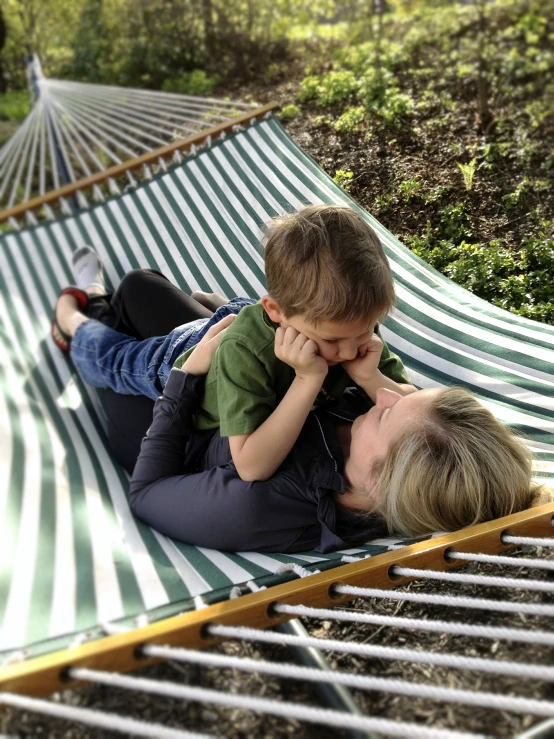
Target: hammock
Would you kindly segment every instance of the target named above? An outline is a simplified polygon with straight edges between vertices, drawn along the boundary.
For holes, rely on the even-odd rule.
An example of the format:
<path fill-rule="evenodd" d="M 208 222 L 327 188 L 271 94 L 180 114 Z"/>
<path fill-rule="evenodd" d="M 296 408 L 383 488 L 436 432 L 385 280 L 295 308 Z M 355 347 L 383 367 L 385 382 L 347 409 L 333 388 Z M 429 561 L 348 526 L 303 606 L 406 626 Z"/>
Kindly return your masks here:
<path fill-rule="evenodd" d="M 211 143 L 180 164 L 125 193 L 67 217 L 0 236 L 0 327 L 2 344 L 0 426 L 0 664 L 18 655 L 35 656 L 101 636 L 107 623 L 125 626 L 161 619 L 229 598 L 234 588 L 253 581 L 257 587 L 281 583 L 292 577 L 286 566 L 300 565 L 309 572 L 339 566 L 343 557 L 379 554 L 402 539 L 375 540 L 360 548 L 324 555 L 313 552 L 291 555 L 220 552 L 170 541 L 133 518 L 126 500 L 127 475 L 111 460 L 104 432 L 102 404 L 96 392 L 83 385 L 65 356 L 54 346 L 49 335 L 51 313 L 59 289 L 71 282 L 70 255 L 85 242 L 92 245 L 102 257 L 108 282 L 113 288 L 128 270 L 138 267 L 155 267 L 185 291 L 200 289 L 256 297 L 264 293 L 263 260 L 259 244 L 260 226 L 274 216 L 310 203 L 343 202 L 358 210 L 379 234 L 393 268 L 398 298 L 397 308 L 383 326 L 383 337 L 404 362 L 415 385 L 425 387 L 455 384 L 469 388 L 504 422 L 518 431 L 534 451 L 536 478 L 548 481 L 554 476 L 554 329 L 499 310 L 451 283 L 412 254 L 344 192 L 292 141 L 272 115 Z"/>

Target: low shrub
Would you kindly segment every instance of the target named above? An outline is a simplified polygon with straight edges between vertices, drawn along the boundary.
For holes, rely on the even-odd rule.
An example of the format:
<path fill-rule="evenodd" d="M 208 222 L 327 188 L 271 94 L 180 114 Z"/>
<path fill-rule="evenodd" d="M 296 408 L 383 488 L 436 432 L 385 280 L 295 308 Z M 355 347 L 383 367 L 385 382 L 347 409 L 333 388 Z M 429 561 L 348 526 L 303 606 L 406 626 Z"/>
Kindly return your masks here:
<path fill-rule="evenodd" d="M 551 224 L 544 222 L 536 234 L 525 239 L 518 253 L 503 246 L 499 240 L 492 240 L 487 243 L 471 243 L 463 238 L 457 243 L 450 239 L 437 237 L 429 222 L 423 235 L 407 237 L 407 242 L 414 252 L 425 261 L 458 284 L 497 306 L 529 318 L 549 323 L 554 323 L 554 285 L 550 279 L 551 269 L 554 262 L 554 234 Z M 458 211 L 450 210 L 450 214 Z"/>
<path fill-rule="evenodd" d="M 334 182 L 346 191 L 349 191 L 354 173 L 352 171 L 340 170 L 336 170 L 335 175 L 333 178 Z"/>
<path fill-rule="evenodd" d="M 334 126 L 335 130 L 341 133 L 351 133 L 359 131 L 361 124 L 365 121 L 367 112 L 363 106 L 349 108 L 335 121 Z"/>
<path fill-rule="evenodd" d="M 318 105 L 323 106 L 332 106 L 352 96 L 357 92 L 360 86 L 359 79 L 350 71 L 345 70 L 341 71 L 333 71 L 324 76 L 310 75 L 302 81 L 298 99 L 302 101 L 311 100 L 315 100 Z"/>
<path fill-rule="evenodd" d="M 300 113 L 300 108 L 299 108 L 293 104 L 285 105 L 281 110 L 279 114 L 279 118 L 283 121 L 287 121 L 292 120 Z"/>
<path fill-rule="evenodd" d="M 208 75 L 204 70 L 196 69 L 192 71 L 183 73 L 179 78 L 167 78 L 163 83 L 161 89 L 165 92 L 172 92 L 190 95 L 210 95 L 219 81 L 219 75 Z"/>
<path fill-rule="evenodd" d="M 23 120 L 29 112 L 31 107 L 31 102 L 29 94 L 26 90 L 16 90 L 0 95 L 0 120 L 18 122 Z"/>

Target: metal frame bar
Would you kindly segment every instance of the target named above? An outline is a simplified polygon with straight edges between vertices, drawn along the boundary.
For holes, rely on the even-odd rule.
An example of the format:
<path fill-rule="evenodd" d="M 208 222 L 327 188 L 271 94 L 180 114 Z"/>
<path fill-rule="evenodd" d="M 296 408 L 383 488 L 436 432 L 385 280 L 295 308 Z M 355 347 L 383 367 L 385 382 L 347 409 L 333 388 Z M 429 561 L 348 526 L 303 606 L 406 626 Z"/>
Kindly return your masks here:
<path fill-rule="evenodd" d="M 0 691 L 18 692 L 40 696 L 75 685 L 67 681 L 67 668 L 81 666 L 104 670 L 129 671 L 156 661 L 142 657 L 139 647 L 147 643 L 203 648 L 221 642 L 221 638 L 207 636 L 205 627 L 211 623 L 269 628 L 295 617 L 273 613 L 272 603 L 277 602 L 323 607 L 348 602 L 353 596 L 335 594 L 334 585 L 343 584 L 390 589 L 415 579 L 391 575 L 391 569 L 397 565 L 448 571 L 462 564 L 446 559 L 447 550 L 454 546 L 461 551 L 478 551 L 491 554 L 514 550 L 514 545 L 504 544 L 502 534 L 515 534 L 521 536 L 553 536 L 554 502 L 529 510 L 399 549 L 283 584 L 142 627 L 7 667 L 0 671 Z"/>

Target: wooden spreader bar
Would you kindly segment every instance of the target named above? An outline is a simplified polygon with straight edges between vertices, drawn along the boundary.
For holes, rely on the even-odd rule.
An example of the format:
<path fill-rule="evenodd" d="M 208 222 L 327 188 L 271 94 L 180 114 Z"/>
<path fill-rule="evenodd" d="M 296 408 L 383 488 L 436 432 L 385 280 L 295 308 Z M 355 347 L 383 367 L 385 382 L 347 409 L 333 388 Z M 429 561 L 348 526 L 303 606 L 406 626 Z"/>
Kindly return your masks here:
<path fill-rule="evenodd" d="M 360 561 L 279 585 L 182 615 L 169 618 L 149 625 L 0 669 L 0 690 L 40 696 L 78 685 L 64 678 L 70 666 L 122 672 L 133 670 L 159 660 L 146 659 L 141 656 L 140 646 L 148 643 L 196 648 L 205 648 L 223 640 L 207 636 L 205 627 L 210 624 L 267 628 L 295 617 L 273 613 L 271 606 L 277 602 L 323 608 L 352 600 L 352 596 L 334 594 L 333 587 L 339 584 L 388 589 L 403 584 L 414 578 L 390 577 L 390 570 L 395 565 L 420 569 L 445 570 L 461 566 L 460 562 L 446 561 L 445 551 L 455 547 L 458 551 L 494 554 L 506 552 L 515 547 L 502 543 L 502 534 L 532 537 L 553 537 L 554 503 L 550 503 L 532 509 Z"/>
<path fill-rule="evenodd" d="M 259 108 L 249 111 L 226 122 L 180 139 L 132 159 L 130 159 L 72 183 L 48 192 L 43 195 L 24 202 L 0 212 L 0 223 L 12 218 L 22 217 L 28 211 L 34 211 L 61 198 L 67 198 L 73 195 L 78 191 L 86 190 L 111 178 L 117 178 L 123 176 L 127 171 L 139 169 L 144 165 L 155 163 L 160 157 L 165 158 L 172 155 L 176 151 L 188 151 L 192 145 L 200 145 L 209 137 L 216 137 L 222 133 L 231 131 L 234 126 L 248 123 L 253 119 L 258 119 L 280 107 L 277 102 L 271 102 Z"/>

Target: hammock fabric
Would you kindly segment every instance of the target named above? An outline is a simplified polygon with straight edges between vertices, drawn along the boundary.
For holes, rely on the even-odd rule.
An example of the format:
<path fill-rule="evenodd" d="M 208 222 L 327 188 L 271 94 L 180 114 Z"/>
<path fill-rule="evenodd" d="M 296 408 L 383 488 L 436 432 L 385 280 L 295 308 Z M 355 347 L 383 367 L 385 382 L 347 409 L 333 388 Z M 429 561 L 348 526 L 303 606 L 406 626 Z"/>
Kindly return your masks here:
<path fill-rule="evenodd" d="M 535 453 L 537 478 L 548 480 L 554 476 L 554 329 L 499 310 L 458 287 L 416 258 L 330 179 L 288 136 L 273 116 L 226 137 L 188 157 L 184 163 L 122 195 L 76 215 L 0 236 L 0 359 L 0 664 L 22 651 L 25 657 L 47 653 L 103 634 L 103 624 L 137 625 L 145 617 L 156 620 L 229 598 L 233 587 L 253 580 L 259 587 L 289 580 L 290 573 L 278 573 L 285 564 L 296 563 L 311 571 L 340 566 L 343 554 L 379 554 L 400 539 L 372 541 L 365 547 L 329 554 L 276 555 L 221 552 L 189 546 L 162 537 L 132 517 L 126 500 L 127 476 L 110 458 L 103 427 L 101 397 L 84 385 L 49 336 L 51 313 L 59 290 L 71 281 L 70 254 L 85 243 L 93 245 L 103 259 L 108 282 L 114 287 L 128 270 L 138 267 L 155 267 L 186 291 L 198 289 L 257 297 L 264 293 L 263 259 L 259 242 L 261 225 L 276 215 L 309 203 L 344 202 L 357 209 L 378 232 L 393 267 L 398 297 L 397 308 L 383 328 L 384 338 L 405 362 L 414 383 L 421 387 L 461 384 L 475 393 L 501 420 L 519 431 Z"/>

